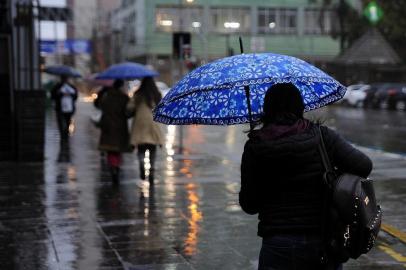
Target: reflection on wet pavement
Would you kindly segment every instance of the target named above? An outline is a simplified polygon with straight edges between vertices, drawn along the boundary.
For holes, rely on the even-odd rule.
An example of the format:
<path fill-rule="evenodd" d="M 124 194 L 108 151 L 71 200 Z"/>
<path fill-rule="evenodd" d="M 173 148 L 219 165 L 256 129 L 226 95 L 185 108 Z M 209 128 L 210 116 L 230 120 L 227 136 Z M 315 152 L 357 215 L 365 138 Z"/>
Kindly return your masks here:
<path fill-rule="evenodd" d="M 136 184 L 138 177 L 138 163 L 135 153 L 125 155 L 120 185 L 112 185 L 103 156 L 97 151 L 98 131 L 90 122 L 92 104 L 79 103 L 73 133 L 68 144 L 60 144 L 52 112 L 47 114 L 46 147 L 46 160 L 44 164 L 0 164 L 0 270 L 23 269 L 62 269 L 67 270 L 84 269 L 133 269 L 256 269 L 260 240 L 256 235 L 257 217 L 243 214 L 238 204 L 239 178 L 239 163 L 248 127 L 242 126 L 220 127 L 189 126 L 184 129 L 184 150 L 182 155 L 178 153 L 177 144 L 179 127 L 171 126 L 164 127 L 166 134 L 166 143 L 158 153 L 156 183 L 150 187 L 138 188 Z M 389 180 L 383 168 L 392 161 L 393 169 L 403 167 L 406 161 L 384 157 L 379 153 L 371 152 L 378 168 L 376 175 L 388 181 L 377 182 L 377 192 L 384 204 L 385 219 L 405 231 L 406 223 L 399 211 L 406 200 L 403 179 Z M 382 233 L 378 248 L 359 260 L 350 262 L 345 269 L 404 269 L 404 265 L 394 260 L 388 252 L 397 252 L 404 255 L 405 249 L 396 238 Z M 356 112 L 335 110 L 328 112 L 328 122 L 341 130 L 351 124 L 351 116 L 358 120 L 377 117 Z M 360 130 L 368 128 L 358 123 L 355 131 L 342 131 L 347 136 L 356 139 Z M 345 119 L 342 123 L 338 117 Z"/>
<path fill-rule="evenodd" d="M 183 251 L 186 256 L 190 256 L 195 255 L 197 251 L 196 247 L 197 247 L 199 229 L 199 222 L 202 220 L 203 216 L 201 211 L 199 211 L 199 197 L 196 191 L 196 185 L 192 183 L 186 184 L 186 189 L 188 193 L 188 197 L 189 205 L 188 207 L 189 211 L 189 216 L 185 217 L 188 221 L 189 225 L 187 237 L 185 241 L 185 247 Z"/>

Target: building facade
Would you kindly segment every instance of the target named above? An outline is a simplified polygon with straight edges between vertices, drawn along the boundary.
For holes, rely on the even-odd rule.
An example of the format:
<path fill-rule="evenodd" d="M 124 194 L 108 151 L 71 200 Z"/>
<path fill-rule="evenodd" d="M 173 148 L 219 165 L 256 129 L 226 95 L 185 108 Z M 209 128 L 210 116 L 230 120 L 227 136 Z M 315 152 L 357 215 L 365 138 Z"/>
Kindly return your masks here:
<path fill-rule="evenodd" d="M 321 62 L 331 60 L 339 53 L 339 42 L 330 36 L 336 21 L 335 14 L 332 9 L 326 8 L 322 9 L 322 1 L 314 0 L 277 0 L 273 1 L 251 0 L 229 0 L 225 1 L 217 0 L 123 0 L 121 7 L 114 11 L 111 23 L 117 34 L 115 41 L 121 50 L 115 50 L 116 60 L 133 59 L 152 64 L 159 69 L 168 66 L 168 60 L 171 56 L 173 51 L 173 32 L 187 32 L 191 34 L 191 57 L 203 62 L 235 53 L 240 52 L 238 39 L 241 35 L 246 52 L 272 52 L 292 55 L 311 61 Z M 359 0 L 348 1 L 358 9 Z"/>

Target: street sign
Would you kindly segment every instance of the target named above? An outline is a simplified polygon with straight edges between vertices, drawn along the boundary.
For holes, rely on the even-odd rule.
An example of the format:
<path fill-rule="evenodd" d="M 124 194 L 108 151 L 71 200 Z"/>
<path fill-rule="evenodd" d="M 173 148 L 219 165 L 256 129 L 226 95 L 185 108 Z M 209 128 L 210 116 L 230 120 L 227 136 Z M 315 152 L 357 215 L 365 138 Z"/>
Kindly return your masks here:
<path fill-rule="evenodd" d="M 89 40 L 81 39 L 69 39 L 67 40 L 58 41 L 52 40 L 41 40 L 40 43 L 40 50 L 41 54 L 90 54 L 92 50 L 91 46 L 91 42 Z"/>
<path fill-rule="evenodd" d="M 375 24 L 379 22 L 383 16 L 383 10 L 379 7 L 375 1 L 371 1 L 366 7 L 364 10 L 364 14 L 367 18 L 372 24 Z"/>

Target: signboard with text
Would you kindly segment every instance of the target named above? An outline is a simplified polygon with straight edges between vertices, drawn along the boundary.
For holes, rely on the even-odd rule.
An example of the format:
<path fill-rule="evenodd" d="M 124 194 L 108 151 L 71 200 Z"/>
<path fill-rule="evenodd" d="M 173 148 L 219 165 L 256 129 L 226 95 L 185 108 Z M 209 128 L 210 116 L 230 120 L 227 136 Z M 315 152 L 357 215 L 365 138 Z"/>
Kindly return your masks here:
<path fill-rule="evenodd" d="M 92 50 L 91 41 L 82 39 L 69 39 L 60 41 L 50 40 L 40 40 L 40 50 L 41 54 L 90 54 Z"/>

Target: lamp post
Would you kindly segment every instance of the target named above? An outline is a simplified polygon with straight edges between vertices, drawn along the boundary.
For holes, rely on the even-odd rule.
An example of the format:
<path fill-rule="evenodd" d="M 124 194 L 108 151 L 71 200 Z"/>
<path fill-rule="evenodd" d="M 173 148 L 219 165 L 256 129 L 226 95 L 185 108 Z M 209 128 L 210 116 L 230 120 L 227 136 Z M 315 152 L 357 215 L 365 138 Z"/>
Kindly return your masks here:
<path fill-rule="evenodd" d="M 184 41 L 182 36 L 180 36 L 179 45 L 179 49 L 180 59 L 179 64 L 180 68 L 179 73 L 180 71 L 180 79 L 183 75 L 184 71 L 183 65 L 184 67 L 184 49 L 183 45 Z M 185 0 L 179 0 L 180 9 L 179 24 L 179 32 L 183 32 L 184 27 L 183 26 L 183 1 Z M 183 154 L 183 127 L 182 124 L 179 128 L 179 147 L 178 152 L 179 154 Z M 194 2 L 194 0 L 186 0 L 187 3 L 190 4 Z"/>

